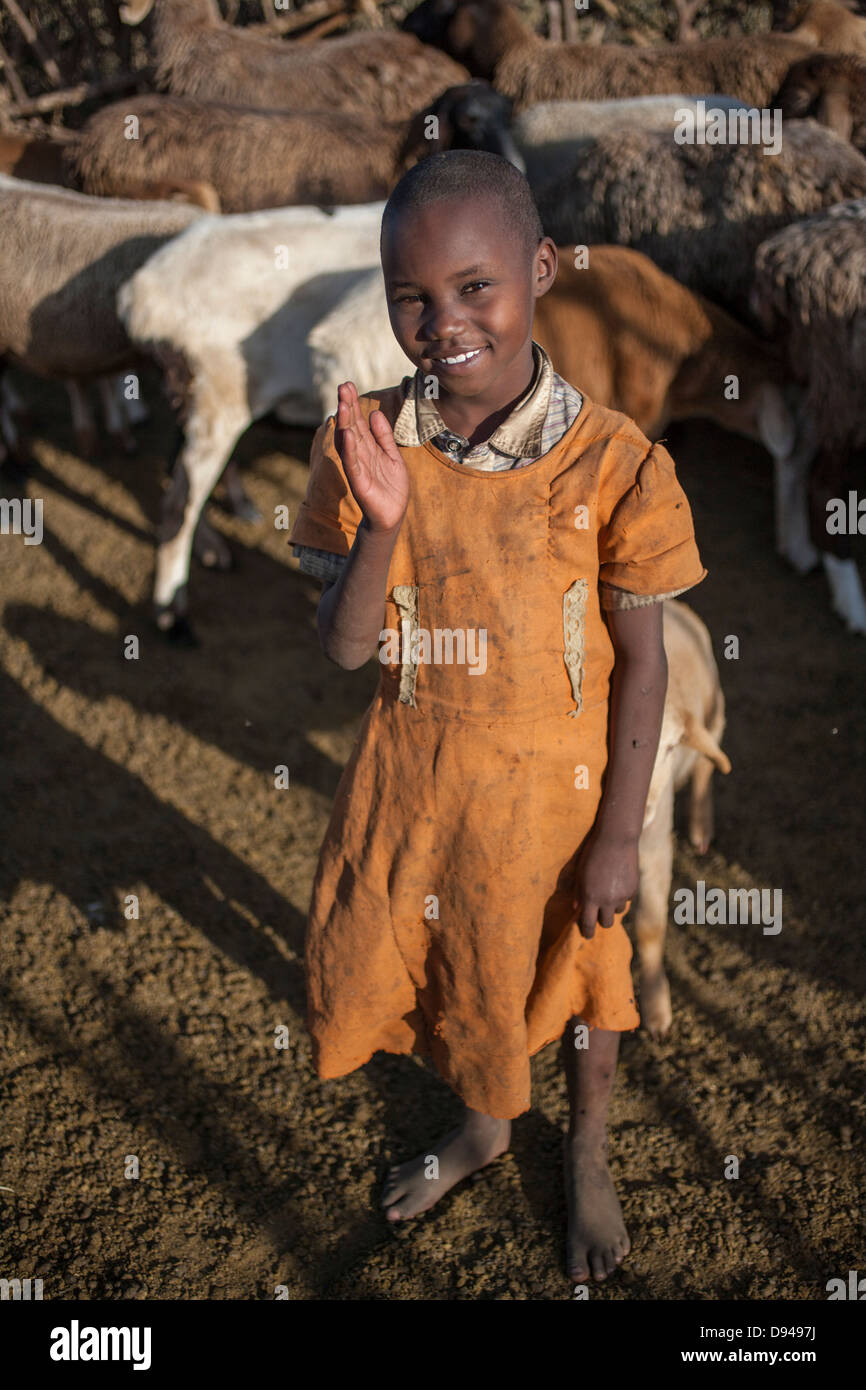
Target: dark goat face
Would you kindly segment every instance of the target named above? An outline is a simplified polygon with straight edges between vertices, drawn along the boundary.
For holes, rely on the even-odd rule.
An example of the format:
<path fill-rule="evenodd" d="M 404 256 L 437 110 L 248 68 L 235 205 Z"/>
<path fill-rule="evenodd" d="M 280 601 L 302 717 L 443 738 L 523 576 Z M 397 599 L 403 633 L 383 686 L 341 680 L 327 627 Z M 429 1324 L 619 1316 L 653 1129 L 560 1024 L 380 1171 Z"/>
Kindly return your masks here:
<path fill-rule="evenodd" d="M 485 82 L 478 81 L 449 89 L 437 101 L 432 109 L 440 123 L 440 148 L 481 150 L 500 154 L 525 173 L 524 162 L 510 134 L 512 107 L 511 101 Z"/>
<path fill-rule="evenodd" d="M 438 47 L 444 47 L 449 24 L 458 7 L 459 0 L 425 0 L 405 17 L 402 23 L 403 29 L 419 38 L 422 42 L 432 44 Z"/>

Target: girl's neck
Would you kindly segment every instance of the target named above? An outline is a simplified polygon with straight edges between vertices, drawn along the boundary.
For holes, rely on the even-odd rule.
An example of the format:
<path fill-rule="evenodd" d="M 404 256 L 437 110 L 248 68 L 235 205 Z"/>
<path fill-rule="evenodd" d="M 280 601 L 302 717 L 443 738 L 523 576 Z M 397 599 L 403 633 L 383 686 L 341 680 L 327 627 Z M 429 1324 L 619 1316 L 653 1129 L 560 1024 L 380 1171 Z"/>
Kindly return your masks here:
<path fill-rule="evenodd" d="M 519 364 L 512 364 L 503 380 L 496 382 L 489 396 L 462 397 L 443 393 L 438 402 L 439 413 L 447 427 L 467 439 L 472 447 L 485 442 L 508 417 L 531 384 L 536 366 L 530 341 L 526 358 L 522 353 Z"/>

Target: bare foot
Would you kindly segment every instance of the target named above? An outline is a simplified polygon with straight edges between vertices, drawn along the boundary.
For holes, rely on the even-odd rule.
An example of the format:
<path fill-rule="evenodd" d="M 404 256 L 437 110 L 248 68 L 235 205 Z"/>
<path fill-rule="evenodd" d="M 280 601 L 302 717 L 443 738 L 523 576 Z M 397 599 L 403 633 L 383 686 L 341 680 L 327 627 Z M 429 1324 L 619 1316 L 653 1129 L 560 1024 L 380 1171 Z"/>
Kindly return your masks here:
<path fill-rule="evenodd" d="M 481 1168 L 506 1151 L 510 1141 L 510 1121 L 487 1116 L 469 1109 L 462 1124 L 425 1152 L 409 1162 L 390 1168 L 382 1199 L 388 1220 L 394 1222 L 415 1216 L 427 1210 L 459 1181 Z"/>
<path fill-rule="evenodd" d="M 586 1282 L 591 1274 L 597 1280 L 602 1280 L 612 1273 L 629 1252 L 631 1247 L 606 1159 L 606 1140 L 587 1142 L 578 1138 L 565 1140 L 565 1176 L 568 1211 L 567 1263 L 568 1275 L 572 1282 Z"/>

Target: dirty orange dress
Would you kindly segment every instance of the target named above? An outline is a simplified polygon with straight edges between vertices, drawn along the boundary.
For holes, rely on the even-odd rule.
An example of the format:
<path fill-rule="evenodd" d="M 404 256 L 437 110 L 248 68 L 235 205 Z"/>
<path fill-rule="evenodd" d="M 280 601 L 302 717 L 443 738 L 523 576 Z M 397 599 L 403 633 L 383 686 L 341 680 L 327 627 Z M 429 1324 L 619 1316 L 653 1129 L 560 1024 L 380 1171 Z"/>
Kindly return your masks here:
<path fill-rule="evenodd" d="M 318 1075 L 331 1079 L 360 1067 L 378 1050 L 430 1054 L 439 1073 L 469 1106 L 495 1117 L 514 1117 L 530 1107 L 530 1056 L 561 1035 L 572 1014 L 602 1029 L 627 1030 L 639 1025 L 630 972 L 631 946 L 620 919 L 587 941 L 580 935 L 571 901 L 575 856 L 595 819 L 607 757 L 608 691 L 614 653 L 597 594 L 599 580 L 640 597 L 681 591 L 703 578 L 689 507 L 666 449 L 650 443 L 629 418 L 584 399 L 579 414 L 558 445 L 529 465 L 499 473 L 467 468 L 432 446 L 400 447 L 410 475 L 410 498 L 388 573 L 379 685 L 340 781 L 316 873 L 307 932 L 308 1021 Z M 329 417 L 315 438 L 307 493 L 290 541 L 347 555 L 361 517 L 334 447 L 334 417 Z M 393 424 L 403 402 L 399 387 L 361 397 L 364 415 L 379 407 Z"/>

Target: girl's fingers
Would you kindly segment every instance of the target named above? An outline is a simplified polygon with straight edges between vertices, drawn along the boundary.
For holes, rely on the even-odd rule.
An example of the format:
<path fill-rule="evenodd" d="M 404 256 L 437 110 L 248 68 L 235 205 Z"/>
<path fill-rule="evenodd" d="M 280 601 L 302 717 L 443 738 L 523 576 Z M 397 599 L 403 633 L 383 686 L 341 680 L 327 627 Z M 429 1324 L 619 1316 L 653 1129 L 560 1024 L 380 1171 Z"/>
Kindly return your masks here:
<path fill-rule="evenodd" d="M 586 903 L 580 914 L 579 924 L 582 935 L 587 939 L 591 939 L 594 935 L 598 919 L 599 910 L 597 905 L 592 903 Z"/>
<path fill-rule="evenodd" d="M 399 453 L 390 424 L 382 411 L 376 410 L 371 413 L 369 424 L 376 442 L 387 455 L 392 462 L 399 462 L 402 457 Z"/>

